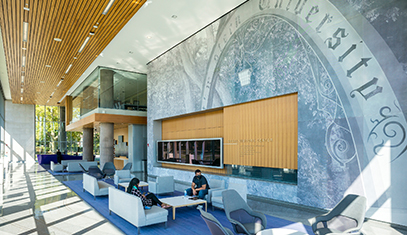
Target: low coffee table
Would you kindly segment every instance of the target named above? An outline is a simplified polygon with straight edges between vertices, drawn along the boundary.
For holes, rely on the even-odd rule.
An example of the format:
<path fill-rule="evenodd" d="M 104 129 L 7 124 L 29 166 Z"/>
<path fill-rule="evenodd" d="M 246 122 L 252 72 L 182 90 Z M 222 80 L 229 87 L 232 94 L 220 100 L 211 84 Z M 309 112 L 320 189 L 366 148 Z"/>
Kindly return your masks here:
<path fill-rule="evenodd" d="M 128 187 L 130 182 L 121 182 L 123 183 L 119 183 L 118 186 L 121 186 L 125 188 L 125 191 L 127 191 L 127 187 Z M 148 183 L 143 181 L 140 181 L 139 183 L 139 187 L 144 187 L 148 186 Z"/>
<path fill-rule="evenodd" d="M 176 208 L 184 207 L 189 206 L 203 204 L 205 204 L 205 211 L 207 211 L 207 202 L 206 200 L 198 199 L 196 200 L 188 199 L 192 197 L 190 196 L 178 196 L 174 197 L 171 197 L 160 199 L 163 203 L 170 205 L 172 207 L 173 215 L 173 220 L 175 220 L 175 214 Z"/>

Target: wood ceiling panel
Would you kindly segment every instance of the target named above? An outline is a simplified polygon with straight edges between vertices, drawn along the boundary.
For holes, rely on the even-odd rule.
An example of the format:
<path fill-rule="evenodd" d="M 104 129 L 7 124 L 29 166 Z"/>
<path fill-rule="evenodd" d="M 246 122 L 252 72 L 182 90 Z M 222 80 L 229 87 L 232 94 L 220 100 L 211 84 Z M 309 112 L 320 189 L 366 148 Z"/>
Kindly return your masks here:
<path fill-rule="evenodd" d="M 147 0 L 135 0 L 131 1 L 115 0 L 107 15 L 101 14 L 110 1 L 108 0 L 0 0 L 0 25 L 2 33 L 8 75 L 13 103 L 49 105 L 55 105 L 110 42 Z M 23 22 L 29 22 L 27 42 L 23 42 Z M 91 38 L 81 53 L 77 53 L 87 37 Z M 22 56 L 26 56 L 26 66 L 22 67 Z M 64 74 L 70 64 L 73 64 L 68 74 Z M 53 38 L 61 38 L 62 42 L 57 42 Z M 21 75 L 24 75 L 24 83 L 21 82 Z M 57 86 L 63 77 L 63 81 L 59 87 Z M 23 9 L 26 5 L 29 11 Z M 89 32 L 94 32 L 93 37 Z M 24 92 L 20 93 L 23 87 Z M 52 98 L 49 97 L 54 92 Z"/>

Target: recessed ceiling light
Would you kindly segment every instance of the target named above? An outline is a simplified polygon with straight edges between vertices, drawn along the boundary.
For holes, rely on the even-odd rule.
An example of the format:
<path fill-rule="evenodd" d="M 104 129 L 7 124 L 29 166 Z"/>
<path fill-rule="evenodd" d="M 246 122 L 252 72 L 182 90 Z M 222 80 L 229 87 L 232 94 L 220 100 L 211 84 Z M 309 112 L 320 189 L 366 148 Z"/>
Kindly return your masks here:
<path fill-rule="evenodd" d="M 28 49 L 23 47 L 22 50 L 26 50 Z"/>
<path fill-rule="evenodd" d="M 65 73 L 66 75 L 68 73 L 72 66 L 72 64 L 70 64 L 67 69 Z"/>
<path fill-rule="evenodd" d="M 77 59 L 77 57 L 74 57 L 74 59 Z"/>
<path fill-rule="evenodd" d="M 109 2 L 102 13 L 104 15 L 106 15 L 113 4 L 115 0 L 110 0 Z"/>
<path fill-rule="evenodd" d="M 99 27 L 96 25 L 94 25 L 93 28 L 97 29 Z"/>
<path fill-rule="evenodd" d="M 26 56 L 22 56 L 22 67 L 25 67 L 26 63 Z"/>
<path fill-rule="evenodd" d="M 95 33 L 94 32 L 90 32 L 89 35 L 93 36 Z"/>
<path fill-rule="evenodd" d="M 44 65 L 47 67 L 51 67 L 51 65 Z"/>
<path fill-rule="evenodd" d="M 37 92 L 37 94 L 41 94 L 41 92 Z"/>
<path fill-rule="evenodd" d="M 62 41 L 62 39 L 60 38 L 54 38 L 54 40 L 58 42 Z"/>
<path fill-rule="evenodd" d="M 79 50 L 78 53 L 81 53 L 84 48 L 88 42 L 90 38 L 91 37 L 87 37 L 82 45 Z"/>
<path fill-rule="evenodd" d="M 27 41 L 28 31 L 28 22 L 23 22 L 23 41 L 25 42 Z"/>
<path fill-rule="evenodd" d="M 63 80 L 60 80 L 60 81 L 57 85 L 58 88 L 61 84 Z"/>
<path fill-rule="evenodd" d="M 54 95 L 54 92 L 52 92 L 51 97 Z"/>
<path fill-rule="evenodd" d="M 45 81 L 40 81 L 40 83 L 45 83 Z"/>
<path fill-rule="evenodd" d="M 24 83 L 24 76 L 21 76 L 21 83 Z"/>
<path fill-rule="evenodd" d="M 27 11 L 31 10 L 27 7 L 22 8 Z"/>
<path fill-rule="evenodd" d="M 20 100 L 23 101 L 23 97 L 21 97 Z"/>
<path fill-rule="evenodd" d="M 153 37 L 149 35 L 145 37 L 148 39 L 151 39 Z"/>
<path fill-rule="evenodd" d="M 21 89 L 21 93 L 23 93 L 24 89 L 22 87 Z"/>

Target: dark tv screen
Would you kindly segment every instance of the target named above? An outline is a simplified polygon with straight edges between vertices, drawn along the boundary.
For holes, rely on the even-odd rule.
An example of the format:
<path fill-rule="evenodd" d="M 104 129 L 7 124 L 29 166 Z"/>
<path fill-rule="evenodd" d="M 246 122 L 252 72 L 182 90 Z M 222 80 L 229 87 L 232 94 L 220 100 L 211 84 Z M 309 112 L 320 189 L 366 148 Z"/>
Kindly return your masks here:
<path fill-rule="evenodd" d="M 223 143 L 222 138 L 210 138 L 208 139 L 193 139 L 171 140 L 161 140 L 157 141 L 157 161 L 165 163 L 188 165 L 198 165 L 204 167 L 223 168 Z"/>

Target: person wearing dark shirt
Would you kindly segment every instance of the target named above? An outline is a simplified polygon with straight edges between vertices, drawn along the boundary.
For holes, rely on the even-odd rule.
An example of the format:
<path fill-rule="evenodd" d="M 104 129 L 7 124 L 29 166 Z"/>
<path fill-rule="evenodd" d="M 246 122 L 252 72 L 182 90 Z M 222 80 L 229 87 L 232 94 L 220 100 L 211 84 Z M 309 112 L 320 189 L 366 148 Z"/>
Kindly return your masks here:
<path fill-rule="evenodd" d="M 59 164 L 61 163 L 62 159 L 62 154 L 58 148 L 56 155 L 57 155 L 57 160 Z"/>
<path fill-rule="evenodd" d="M 163 203 L 152 193 L 148 193 L 145 195 L 140 192 L 139 188 L 139 184 L 140 180 L 137 178 L 133 178 L 130 182 L 128 187 L 127 189 L 127 193 L 132 194 L 140 198 L 144 207 L 150 207 L 154 205 L 159 205 L 163 208 L 166 209 L 170 207 L 169 205 Z"/>
<path fill-rule="evenodd" d="M 191 188 L 186 189 L 188 197 L 189 196 L 197 196 L 201 199 L 204 199 L 205 195 L 208 194 L 208 190 L 210 189 L 208 182 L 205 177 L 201 175 L 201 172 L 198 168 L 195 172 L 195 175 L 192 181 L 192 183 Z"/>

